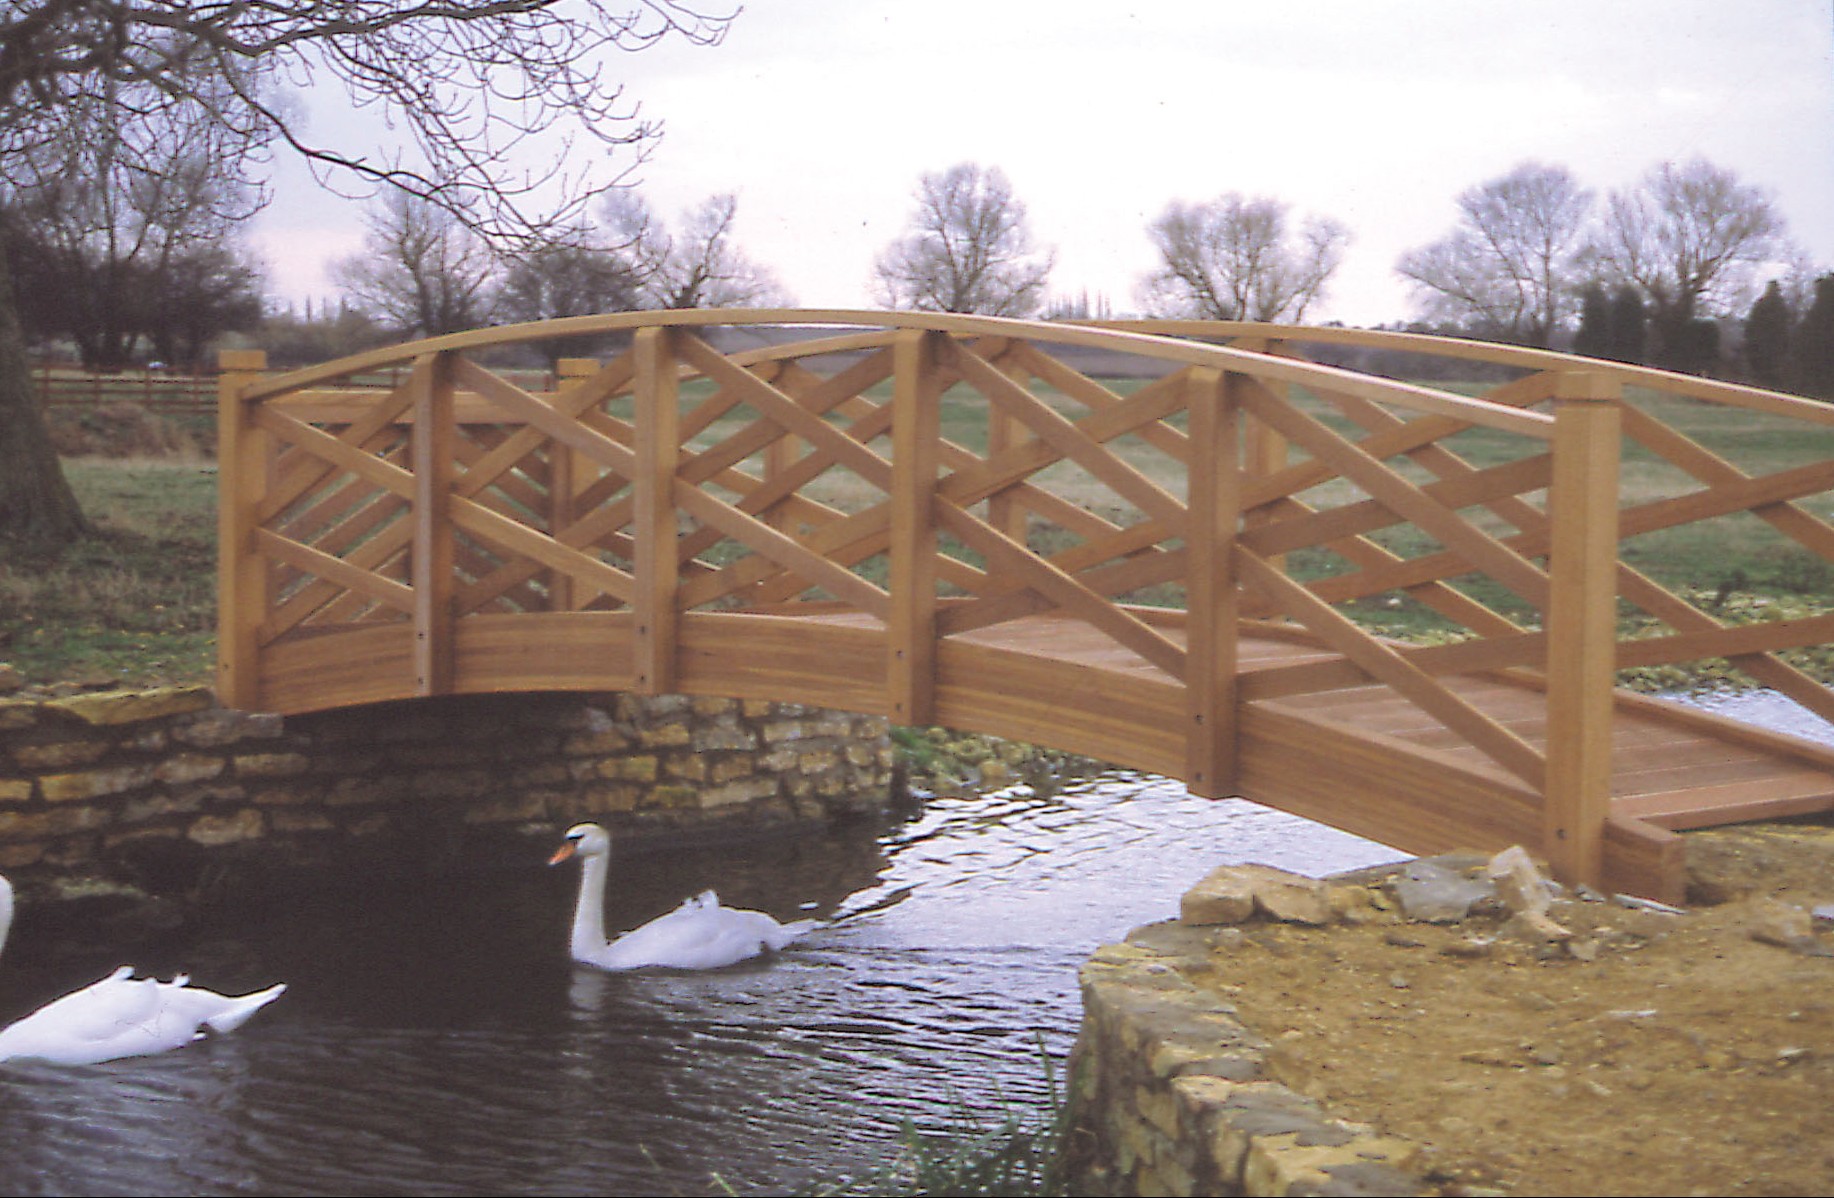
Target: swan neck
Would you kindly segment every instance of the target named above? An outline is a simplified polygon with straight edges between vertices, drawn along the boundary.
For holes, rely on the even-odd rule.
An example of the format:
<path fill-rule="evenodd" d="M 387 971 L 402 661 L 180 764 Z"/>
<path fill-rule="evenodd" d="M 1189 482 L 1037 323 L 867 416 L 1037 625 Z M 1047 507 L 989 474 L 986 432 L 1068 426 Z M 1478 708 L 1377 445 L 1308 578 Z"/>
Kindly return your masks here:
<path fill-rule="evenodd" d="M 14 897 L 13 888 L 6 878 L 0 876 L 0 951 L 3 951 L 14 916 Z"/>
<path fill-rule="evenodd" d="M 604 898 L 608 874 L 608 856 L 594 855 L 582 858 L 581 883 L 573 922 L 571 949 L 575 956 L 603 950 L 607 942 L 604 921 Z"/>

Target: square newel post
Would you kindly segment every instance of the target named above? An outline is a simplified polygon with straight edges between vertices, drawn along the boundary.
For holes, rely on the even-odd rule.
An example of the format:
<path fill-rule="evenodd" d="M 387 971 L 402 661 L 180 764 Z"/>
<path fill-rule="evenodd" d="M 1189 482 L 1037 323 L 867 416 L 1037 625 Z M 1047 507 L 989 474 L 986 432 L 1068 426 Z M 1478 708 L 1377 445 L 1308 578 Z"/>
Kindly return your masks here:
<path fill-rule="evenodd" d="M 890 602 L 887 635 L 887 713 L 894 722 L 908 725 L 929 723 L 933 719 L 936 641 L 937 531 L 934 507 L 940 457 L 940 388 L 936 383 L 935 356 L 929 335 L 921 330 L 900 330 L 893 339 L 892 491 L 889 499 L 890 515 L 889 576 Z"/>
<path fill-rule="evenodd" d="M 637 330 L 632 349 L 635 362 L 635 452 L 634 505 L 633 689 L 642 695 L 672 692 L 676 680 L 679 562 L 676 513 L 673 496 L 680 451 L 677 364 L 668 329 L 654 326 Z"/>
<path fill-rule="evenodd" d="M 1186 681 L 1188 718 L 1186 784 L 1192 793 L 1211 798 L 1229 797 L 1237 780 L 1239 606 L 1234 551 L 1241 514 L 1242 476 L 1239 411 L 1232 378 L 1213 368 L 1194 368 L 1187 383 L 1191 451 L 1187 503 L 1187 626 Z"/>
<path fill-rule="evenodd" d="M 217 696 L 222 705 L 252 711 L 259 705 L 259 628 L 270 606 L 270 569 L 254 543 L 259 507 L 269 485 L 270 438 L 255 425 L 242 392 L 266 369 L 266 354 L 259 350 L 224 350 L 218 354 L 218 487 L 219 491 Z"/>
<path fill-rule="evenodd" d="M 1547 762 L 1542 848 L 1556 876 L 1569 883 L 1598 884 L 1602 877 L 1604 831 L 1610 800 L 1615 640 L 1621 385 L 1601 372 L 1569 372 L 1556 380 L 1552 478 L 1548 498 L 1551 533 L 1549 560 L 1550 592 L 1545 621 L 1547 636 Z"/>
<path fill-rule="evenodd" d="M 454 547 L 450 508 L 456 437 L 450 353 L 442 353 L 421 361 L 408 382 L 412 399 L 411 458 L 413 473 L 411 580 L 413 596 L 415 694 L 444 695 L 452 690 L 454 663 Z"/>

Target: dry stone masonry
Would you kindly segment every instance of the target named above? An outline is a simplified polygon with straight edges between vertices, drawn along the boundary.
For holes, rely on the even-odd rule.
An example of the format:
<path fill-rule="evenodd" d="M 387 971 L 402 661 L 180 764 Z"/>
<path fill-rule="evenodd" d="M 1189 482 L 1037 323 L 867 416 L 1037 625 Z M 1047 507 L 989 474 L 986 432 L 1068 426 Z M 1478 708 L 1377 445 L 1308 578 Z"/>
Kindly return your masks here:
<path fill-rule="evenodd" d="M 153 863 L 194 868 L 211 861 L 312 866 L 396 848 L 408 837 L 441 840 L 538 825 L 544 833 L 590 818 L 639 836 L 817 823 L 878 810 L 890 799 L 893 758 L 884 719 L 763 701 L 621 694 L 531 694 L 438 698 L 290 717 L 224 709 L 204 686 L 0 698 L 0 868 L 17 881 L 86 875 L 134 880 Z"/>

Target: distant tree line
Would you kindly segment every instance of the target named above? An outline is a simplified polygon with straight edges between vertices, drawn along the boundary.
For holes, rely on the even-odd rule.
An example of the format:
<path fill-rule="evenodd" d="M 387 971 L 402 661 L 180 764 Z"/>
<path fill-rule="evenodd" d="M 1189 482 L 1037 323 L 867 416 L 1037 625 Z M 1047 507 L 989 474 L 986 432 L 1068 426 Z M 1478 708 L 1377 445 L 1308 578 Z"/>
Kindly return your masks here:
<path fill-rule="evenodd" d="M 173 138 L 155 189 L 140 175 L 109 179 L 106 135 L 86 138 L 87 167 L 0 208 L 29 334 L 69 340 L 88 364 L 111 368 L 138 352 L 185 361 L 226 330 L 255 330 L 278 362 L 312 361 L 387 341 L 486 325 L 635 309 L 786 305 L 792 301 L 772 273 L 738 247 L 736 194 L 715 195 L 666 222 L 633 190 L 607 192 L 591 217 L 548 223 L 540 235 L 498 241 L 445 206 L 409 191 L 388 192 L 366 210 L 363 249 L 332 267 L 340 294 L 314 314 L 261 314 L 262 270 L 234 233 L 265 199 L 236 178 L 194 168 L 224 151 Z M 1834 275 L 1815 279 L 1770 196 L 1705 161 L 1660 164 L 1633 186 L 1598 198 L 1564 168 L 1531 161 L 1460 193 L 1455 225 L 1444 237 L 1405 252 L 1395 265 L 1415 300 L 1410 329 L 1544 347 L 1834 397 Z M 1002 170 L 963 162 L 920 177 L 906 227 L 871 264 L 876 299 L 890 308 L 1074 319 L 1113 313 L 1107 298 L 1050 291 L 1056 252 L 1034 240 L 1025 207 Z M 1204 201 L 1172 201 L 1146 227 L 1157 261 L 1141 278 L 1137 298 L 1148 316 L 1300 322 L 1326 293 L 1351 241 L 1348 229 L 1328 217 L 1297 214 L 1279 199 L 1225 192 Z M 534 346 L 549 358 L 593 349 L 576 343 Z"/>

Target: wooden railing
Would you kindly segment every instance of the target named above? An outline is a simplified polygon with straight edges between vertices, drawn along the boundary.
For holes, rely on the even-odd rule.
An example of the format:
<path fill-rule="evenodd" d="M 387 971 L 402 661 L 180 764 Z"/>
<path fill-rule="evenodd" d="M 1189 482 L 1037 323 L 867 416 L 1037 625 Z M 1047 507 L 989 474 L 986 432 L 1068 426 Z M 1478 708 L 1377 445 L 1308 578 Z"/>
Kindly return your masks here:
<path fill-rule="evenodd" d="M 1629 386 L 1830 428 L 1834 410 L 1789 397 L 1553 354 L 1390 334 L 1223 324 L 1062 325 L 957 316 L 836 311 L 689 312 L 611 314 L 451 335 L 266 378 L 258 356 L 227 356 L 221 389 L 222 522 L 220 692 L 232 706 L 293 710 L 456 691 L 595 685 L 654 693 L 710 685 L 709 632 L 721 619 L 793 615 L 874 630 L 834 661 L 763 655 L 743 684 L 784 697 L 883 712 L 901 724 L 934 720 L 943 647 L 1047 613 L 1101 635 L 1115 664 L 1183 688 L 1182 760 L 1137 756 L 1207 795 L 1234 792 L 1243 714 L 1255 702 L 1381 683 L 1443 726 L 1541 810 L 1542 849 L 1564 877 L 1598 878 L 1608 813 L 1614 670 L 1717 654 L 1834 719 L 1834 695 L 1777 653 L 1834 640 L 1834 615 L 1730 626 L 1698 597 L 1659 584 L 1618 558 L 1619 539 L 1750 512 L 1818 563 L 1834 562 L 1834 527 L 1801 502 L 1834 489 L 1834 462 L 1754 475 L 1671 428 Z M 1298 354 L 1317 344 L 1457 356 L 1520 373 L 1475 397 L 1306 362 Z M 604 361 L 569 361 L 553 394 L 529 393 L 476 361 L 479 351 L 539 339 L 625 334 L 629 347 Z M 1545 690 L 1545 726 L 1530 732 L 1496 721 L 1450 681 L 1487 674 Z M 1627 438 L 1698 482 L 1686 493 L 1620 506 L 1620 439 Z M 1429 645 L 1372 636 L 1351 615 L 1371 602 L 1424 604 L 1444 626 Z M 813 326 L 801 340 L 721 352 L 714 331 Z M 1319 651 L 1267 664 L 1241 658 L 1244 634 L 1303 641 Z M 410 363 L 404 383 L 381 395 L 340 390 L 341 379 Z M 1010 710 L 981 731 L 1049 733 L 1049 712 Z M 1618 642 L 1619 599 L 1669 630 Z"/>

